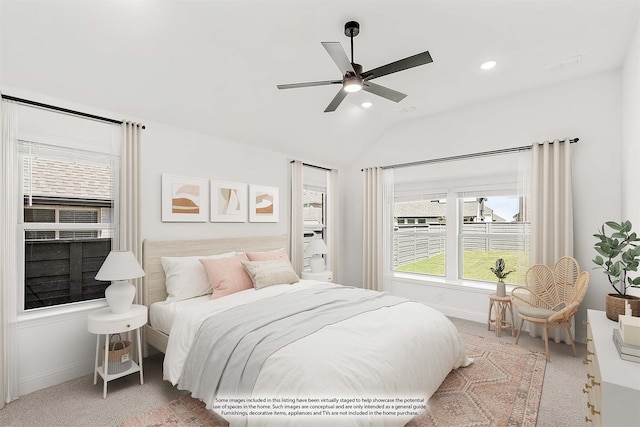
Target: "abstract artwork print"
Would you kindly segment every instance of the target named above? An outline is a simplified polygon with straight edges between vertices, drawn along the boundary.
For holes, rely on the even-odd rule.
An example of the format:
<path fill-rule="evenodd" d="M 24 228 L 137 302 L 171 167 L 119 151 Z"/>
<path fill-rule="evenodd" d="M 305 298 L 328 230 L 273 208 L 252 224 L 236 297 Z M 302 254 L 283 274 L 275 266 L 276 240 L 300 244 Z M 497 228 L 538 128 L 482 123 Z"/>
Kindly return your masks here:
<path fill-rule="evenodd" d="M 250 204 L 250 222 L 279 222 L 279 188 L 266 186 L 251 185 L 249 198 Z"/>
<path fill-rule="evenodd" d="M 172 186 L 172 213 L 177 214 L 191 214 L 198 215 L 200 212 L 200 187 L 196 185 L 173 183 Z"/>
<path fill-rule="evenodd" d="M 213 222 L 246 222 L 247 214 L 247 201 L 246 184 L 229 182 L 223 181 L 211 180 L 211 216 L 210 220 Z"/>
<path fill-rule="evenodd" d="M 207 218 L 208 196 L 208 181 L 201 179 L 162 174 L 162 222 L 206 222 Z"/>

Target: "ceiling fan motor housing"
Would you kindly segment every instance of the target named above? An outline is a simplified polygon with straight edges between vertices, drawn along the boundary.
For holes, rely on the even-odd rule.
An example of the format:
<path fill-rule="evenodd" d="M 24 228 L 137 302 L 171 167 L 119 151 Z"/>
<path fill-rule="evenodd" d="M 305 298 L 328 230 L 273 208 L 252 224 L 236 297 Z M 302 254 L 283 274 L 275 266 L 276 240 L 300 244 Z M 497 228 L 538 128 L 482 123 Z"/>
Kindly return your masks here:
<path fill-rule="evenodd" d="M 358 22 L 354 21 L 350 21 L 345 24 L 345 35 L 348 37 L 355 37 L 359 34 L 360 28 L 360 26 Z"/>

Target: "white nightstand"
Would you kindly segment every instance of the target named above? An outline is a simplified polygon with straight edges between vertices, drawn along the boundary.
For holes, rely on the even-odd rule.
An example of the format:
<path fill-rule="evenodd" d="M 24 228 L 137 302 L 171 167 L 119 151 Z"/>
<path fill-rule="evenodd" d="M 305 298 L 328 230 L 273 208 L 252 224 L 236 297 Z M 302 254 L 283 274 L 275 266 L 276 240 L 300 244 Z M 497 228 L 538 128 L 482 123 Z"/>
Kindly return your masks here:
<path fill-rule="evenodd" d="M 94 385 L 97 384 L 97 376 L 98 374 L 104 379 L 103 394 L 103 398 L 106 398 L 108 381 L 122 377 L 136 372 L 140 372 L 140 383 L 143 384 L 142 352 L 140 328 L 147 323 L 147 307 L 143 305 L 139 305 L 133 304 L 127 313 L 115 314 L 108 307 L 96 311 L 88 315 L 88 331 L 97 335 L 96 340 L 96 353 L 94 375 Z M 131 367 L 123 372 L 111 374 L 108 373 L 108 367 L 109 363 L 104 363 L 98 367 L 100 347 L 100 335 L 105 335 L 103 361 L 108 361 L 110 335 L 118 333 L 131 332 L 136 330 L 138 357 L 138 363 L 131 361 Z"/>
<path fill-rule="evenodd" d="M 325 270 L 320 272 L 303 271 L 302 274 L 302 279 L 309 280 L 317 280 L 321 281 L 332 282 L 333 280 L 333 276 L 332 271 Z"/>

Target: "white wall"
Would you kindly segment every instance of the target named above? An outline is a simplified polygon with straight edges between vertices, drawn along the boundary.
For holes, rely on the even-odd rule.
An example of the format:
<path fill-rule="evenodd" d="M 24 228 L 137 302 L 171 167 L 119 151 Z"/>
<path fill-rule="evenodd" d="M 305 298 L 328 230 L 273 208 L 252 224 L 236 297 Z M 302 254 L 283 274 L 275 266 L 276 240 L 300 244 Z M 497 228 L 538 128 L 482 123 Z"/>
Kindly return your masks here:
<path fill-rule="evenodd" d="M 542 141 L 570 137 L 580 137 L 580 142 L 573 147 L 573 158 L 575 255 L 583 270 L 592 271 L 593 241 L 592 235 L 601 223 L 610 218 L 619 218 L 620 212 L 621 104 L 621 71 L 615 71 L 587 78 L 504 98 L 401 124 L 389 130 L 351 165 L 343 176 L 344 195 L 350 199 L 349 209 L 345 214 L 342 253 L 348 255 L 346 271 L 342 273 L 346 283 L 357 284 L 361 282 L 361 253 L 362 231 L 360 225 L 362 212 L 362 167 L 394 164 L 520 146 Z M 477 291 L 464 294 L 446 287 L 437 288 L 396 280 L 393 285 L 393 291 L 435 306 L 447 314 L 479 321 L 486 321 L 488 303 L 487 292 Z M 585 329 L 579 321 L 585 318 L 585 307 L 604 309 L 605 279 L 593 271 L 590 288 L 577 318 L 578 338 L 584 337 Z"/>
<path fill-rule="evenodd" d="M 634 225 L 634 229 L 638 230 L 640 226 L 640 192 L 638 188 L 638 172 L 640 165 L 640 20 L 630 45 L 623 69 L 622 82 L 623 119 L 622 126 L 622 161 L 623 165 L 622 178 L 622 212 L 621 219 L 629 219 Z M 630 294 L 640 295 L 640 289 L 629 289 Z"/>
<path fill-rule="evenodd" d="M 144 122 L 147 128 L 142 133 L 141 156 L 141 231 L 143 239 L 186 239 L 288 234 L 290 210 L 290 158 L 283 154 L 227 141 L 131 117 L 125 118 Z M 96 337 L 87 331 L 87 313 L 107 304 L 103 301 L 76 304 L 73 308 L 68 307 L 15 316 L 9 320 L 8 335 L 14 339 L 8 351 L 10 359 L 15 361 L 15 369 L 10 375 L 17 385 L 18 394 L 22 395 L 93 372 Z M 280 187 L 280 221 L 276 223 L 162 223 L 161 218 L 161 177 L 163 173 L 192 177 Z M 2 87 L 4 93 L 106 117 L 118 118 L 124 115 L 88 106 L 80 105 L 15 88 Z M 102 389 L 96 386 L 96 394 Z"/>
<path fill-rule="evenodd" d="M 149 239 L 180 239 L 234 237 L 260 235 L 289 234 L 290 202 L 290 159 L 283 154 L 244 145 L 154 123 L 147 123 L 142 139 L 141 156 L 142 197 L 141 201 L 142 223 L 142 237 Z M 162 223 L 161 218 L 161 177 L 162 173 L 209 179 L 218 179 L 235 182 L 279 187 L 280 203 L 280 222 L 273 223 Z"/>

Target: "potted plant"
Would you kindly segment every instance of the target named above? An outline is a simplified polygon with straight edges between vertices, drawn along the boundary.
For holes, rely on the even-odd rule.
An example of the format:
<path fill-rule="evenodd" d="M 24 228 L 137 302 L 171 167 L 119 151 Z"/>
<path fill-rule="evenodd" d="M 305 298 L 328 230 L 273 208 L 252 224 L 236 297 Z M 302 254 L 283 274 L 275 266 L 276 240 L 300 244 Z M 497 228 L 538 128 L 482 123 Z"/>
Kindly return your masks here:
<path fill-rule="evenodd" d="M 490 269 L 496 276 L 498 278 L 496 294 L 499 297 L 506 297 L 506 292 L 504 280 L 509 274 L 516 270 L 512 270 L 506 271 L 506 266 L 505 262 L 502 258 L 496 259 L 495 267 L 491 267 Z"/>
<path fill-rule="evenodd" d="M 631 287 L 640 287 L 640 277 L 631 277 L 630 273 L 637 273 L 640 262 L 640 239 L 632 229 L 631 221 L 623 221 L 619 223 L 612 221 L 607 221 L 594 236 L 598 240 L 594 246 L 598 254 L 593 261 L 597 268 L 602 268 L 615 292 L 606 295 L 606 312 L 609 319 L 618 321 L 618 314 L 624 314 L 625 302 L 630 302 L 633 316 L 640 316 L 640 298 L 627 294 L 627 289 Z"/>

